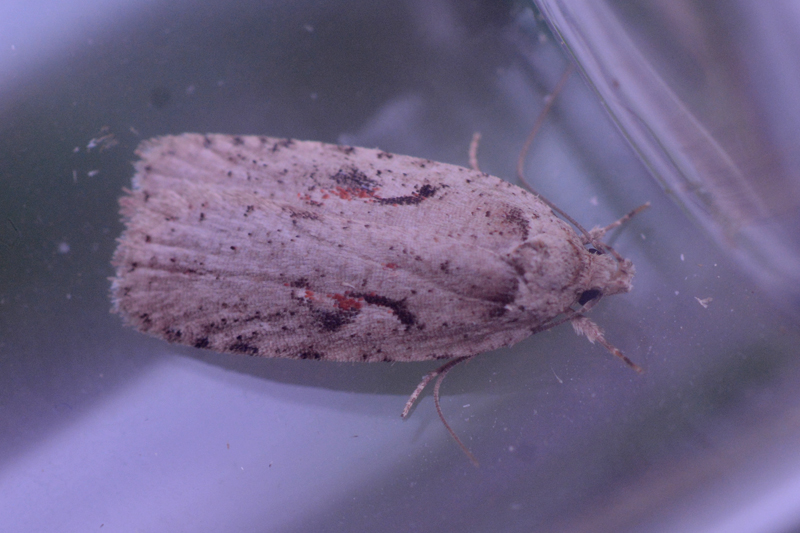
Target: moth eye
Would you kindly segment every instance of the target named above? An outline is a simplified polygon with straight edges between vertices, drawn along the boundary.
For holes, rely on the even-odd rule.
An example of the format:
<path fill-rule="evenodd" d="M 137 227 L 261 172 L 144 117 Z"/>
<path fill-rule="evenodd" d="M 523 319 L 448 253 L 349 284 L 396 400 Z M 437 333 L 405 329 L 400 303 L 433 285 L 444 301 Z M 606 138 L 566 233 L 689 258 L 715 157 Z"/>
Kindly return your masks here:
<path fill-rule="evenodd" d="M 590 301 L 599 297 L 602 296 L 602 292 L 597 289 L 591 289 L 583 292 L 580 296 L 578 301 L 579 305 L 584 305 Z"/>
<path fill-rule="evenodd" d="M 590 253 L 598 255 L 603 255 L 603 252 L 594 248 L 589 248 L 586 250 Z"/>

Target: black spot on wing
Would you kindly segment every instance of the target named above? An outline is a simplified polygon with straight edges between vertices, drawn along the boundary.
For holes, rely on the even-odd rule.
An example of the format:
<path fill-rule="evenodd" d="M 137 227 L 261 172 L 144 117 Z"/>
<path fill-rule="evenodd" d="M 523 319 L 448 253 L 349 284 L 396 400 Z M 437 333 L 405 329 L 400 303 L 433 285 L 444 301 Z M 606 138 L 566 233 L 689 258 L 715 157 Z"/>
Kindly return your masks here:
<path fill-rule="evenodd" d="M 359 189 L 372 192 L 379 185 L 376 181 L 368 177 L 362 172 L 355 168 L 350 169 L 341 169 L 334 175 L 330 179 L 337 183 L 341 187 L 348 189 Z"/>
<path fill-rule="evenodd" d="M 434 196 L 435 194 L 441 187 L 436 187 L 426 184 L 416 188 L 415 192 L 410 195 L 390 198 L 376 198 L 377 203 L 384 205 L 415 205 L 419 204 L 426 199 Z"/>
<path fill-rule="evenodd" d="M 180 342 L 182 337 L 182 331 L 178 329 L 167 327 L 163 331 L 164 338 L 169 342 L 176 343 Z"/>
<path fill-rule="evenodd" d="M 415 315 L 408 310 L 404 300 L 396 300 L 371 293 L 369 294 L 353 294 L 354 297 L 363 298 L 366 303 L 381 306 L 390 309 L 400 322 L 406 326 L 406 330 L 417 323 Z"/>
<path fill-rule="evenodd" d="M 337 331 L 347 324 L 351 323 L 354 317 L 357 313 L 342 311 L 327 311 L 317 309 L 313 311 L 313 316 L 316 323 L 320 330 L 331 333 Z"/>
<path fill-rule="evenodd" d="M 231 344 L 228 348 L 229 351 L 248 355 L 258 355 L 259 349 L 255 346 L 251 345 L 244 341 L 239 340 Z"/>
<path fill-rule="evenodd" d="M 326 357 L 322 354 L 313 350 L 308 350 L 298 353 L 296 357 L 299 359 L 307 359 L 320 360 Z"/>
<path fill-rule="evenodd" d="M 282 148 L 288 148 L 295 143 L 290 137 L 285 139 L 279 140 L 272 145 L 271 151 L 274 153 L 278 151 Z"/>
<path fill-rule="evenodd" d="M 510 207 L 503 215 L 503 222 L 519 233 L 523 241 L 527 241 L 529 234 L 529 230 L 530 224 L 528 219 L 525 215 L 522 210 L 516 207 Z"/>
<path fill-rule="evenodd" d="M 208 337 L 202 337 L 196 340 L 195 339 L 194 346 L 196 348 L 206 348 L 208 347 L 210 343 Z"/>

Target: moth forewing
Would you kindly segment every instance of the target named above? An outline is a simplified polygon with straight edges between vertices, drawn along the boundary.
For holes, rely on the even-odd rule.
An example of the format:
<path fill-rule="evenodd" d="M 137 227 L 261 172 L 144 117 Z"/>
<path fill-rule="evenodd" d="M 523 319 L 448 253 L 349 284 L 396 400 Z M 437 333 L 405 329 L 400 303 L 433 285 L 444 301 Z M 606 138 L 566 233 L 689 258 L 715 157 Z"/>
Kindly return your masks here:
<path fill-rule="evenodd" d="M 470 355 L 516 343 L 575 304 L 585 291 L 595 288 L 611 293 L 608 283 L 620 284 L 609 258 L 588 253 L 578 235 L 535 196 L 498 178 L 460 167 L 368 149 L 264 137 L 186 134 L 156 138 L 141 144 L 133 190 L 121 200 L 126 227 L 113 260 L 118 272 L 112 287 L 114 306 L 133 327 L 166 340 L 220 351 L 272 357 L 314 358 L 341 361 L 417 361 Z"/>
<path fill-rule="evenodd" d="M 534 194 L 480 171 L 371 149 L 257 136 L 183 134 L 154 138 L 140 144 L 132 188 L 119 200 L 125 227 L 112 261 L 116 271 L 111 290 L 114 310 L 139 331 L 170 341 L 223 352 L 260 356 L 339 361 L 419 361 L 458 358 L 458 362 L 482 352 L 514 344 L 535 333 L 568 321 L 592 342 L 597 341 L 635 368 L 639 368 L 605 340 L 599 327 L 582 315 L 603 296 L 630 291 L 634 265 L 599 240 L 607 229 L 576 232 Z M 438 411 L 438 384 L 453 362 L 428 375 L 422 385 L 438 375 L 435 398 Z M 406 415 L 422 388 L 418 389 L 406 405 Z"/>

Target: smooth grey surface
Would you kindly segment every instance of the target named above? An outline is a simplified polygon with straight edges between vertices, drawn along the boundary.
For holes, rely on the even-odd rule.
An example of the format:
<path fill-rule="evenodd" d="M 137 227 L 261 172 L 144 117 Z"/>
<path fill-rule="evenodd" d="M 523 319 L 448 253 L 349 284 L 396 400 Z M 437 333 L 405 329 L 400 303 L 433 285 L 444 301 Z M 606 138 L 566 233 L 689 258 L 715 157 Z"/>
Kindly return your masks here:
<path fill-rule="evenodd" d="M 592 314 L 613 342 L 647 370 L 641 377 L 564 326 L 508 349 L 486 354 L 451 372 L 443 387 L 443 410 L 482 465 L 475 470 L 441 427 L 428 394 L 405 423 L 398 418 L 407 396 L 433 364 L 349 365 L 236 357 L 172 346 L 128 330 L 108 310 L 109 260 L 120 230 L 116 199 L 130 182 L 134 147 L 149 136 L 188 131 L 271 135 L 357 144 L 464 165 L 472 132 L 484 134 L 478 157 L 485 172 L 513 178 L 518 151 L 543 101 L 567 63 L 541 23 L 519 3 L 412 0 L 404 2 L 150 2 L 111 5 L 103 2 L 6 4 L 0 41 L 0 401 L 0 529 L 7 531 L 337 531 L 558 531 L 747 530 L 742 516 L 760 495 L 782 495 L 791 504 L 798 473 L 797 327 L 657 188 L 578 76 L 573 76 L 528 159 L 527 174 L 536 188 L 588 227 L 605 224 L 647 200 L 654 204 L 615 237 L 613 245 L 639 268 L 633 293 L 604 300 Z M 765 509 L 785 521 L 762 531 L 785 531 L 792 524 L 789 504 Z M 86 145 L 109 131 L 119 143 L 103 151 Z M 703 309 L 695 297 L 713 300 Z"/>

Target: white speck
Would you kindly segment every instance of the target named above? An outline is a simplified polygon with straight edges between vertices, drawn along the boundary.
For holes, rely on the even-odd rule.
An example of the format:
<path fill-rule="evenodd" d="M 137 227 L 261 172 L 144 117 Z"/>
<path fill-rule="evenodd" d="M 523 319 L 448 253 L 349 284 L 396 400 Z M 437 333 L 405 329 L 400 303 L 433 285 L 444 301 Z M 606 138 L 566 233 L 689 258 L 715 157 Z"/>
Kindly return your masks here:
<path fill-rule="evenodd" d="M 708 308 L 709 303 L 714 300 L 712 299 L 714 298 L 710 297 L 709 297 L 701 299 L 697 297 L 694 297 L 703 308 Z"/>
<path fill-rule="evenodd" d="M 80 152 L 80 148 L 79 146 L 75 146 L 73 149 L 73 153 L 77 153 Z"/>
<path fill-rule="evenodd" d="M 686 260 L 685 259 L 684 254 L 681 254 L 680 257 L 680 259 L 682 262 Z"/>
<path fill-rule="evenodd" d="M 308 24 L 304 24 L 303 27 L 304 30 L 310 33 L 311 33 L 314 31 L 314 27 L 312 25 Z"/>
<path fill-rule="evenodd" d="M 113 133 L 109 133 L 109 128 L 105 125 L 100 131 L 101 135 L 99 137 L 93 138 L 88 142 L 86 148 L 89 153 L 93 148 L 98 148 L 101 152 L 116 146 L 118 143 Z"/>
<path fill-rule="evenodd" d="M 679 295 L 679 291 L 675 291 L 675 295 L 678 296 Z"/>
<path fill-rule="evenodd" d="M 465 408 L 469 408 L 471 404 L 465 404 L 461 407 Z"/>
<path fill-rule="evenodd" d="M 515 451 L 515 447 L 513 445 L 509 445 L 511 446 L 508 446 L 508 451 L 513 453 Z"/>
<path fill-rule="evenodd" d="M 641 233 L 640 236 L 642 240 L 646 240 L 646 238 L 645 234 Z"/>
<path fill-rule="evenodd" d="M 59 253 L 64 254 L 66 254 L 70 252 L 70 245 L 66 242 L 61 242 L 59 243 L 57 248 Z"/>
<path fill-rule="evenodd" d="M 599 202 L 597 196 L 592 196 L 594 197 L 590 198 L 589 203 L 594 206 L 598 206 L 599 204 Z"/>
<path fill-rule="evenodd" d="M 87 176 L 90 177 L 94 177 L 98 175 L 99 174 L 99 170 L 92 170 L 88 172 L 87 171 Z"/>
<path fill-rule="evenodd" d="M 77 183 L 77 176 L 78 178 L 77 170 L 73 169 L 72 174 L 74 184 L 75 183 Z"/>
<path fill-rule="evenodd" d="M 69 300 L 71 300 L 71 294 L 69 293 L 66 294 L 66 299 Z"/>

